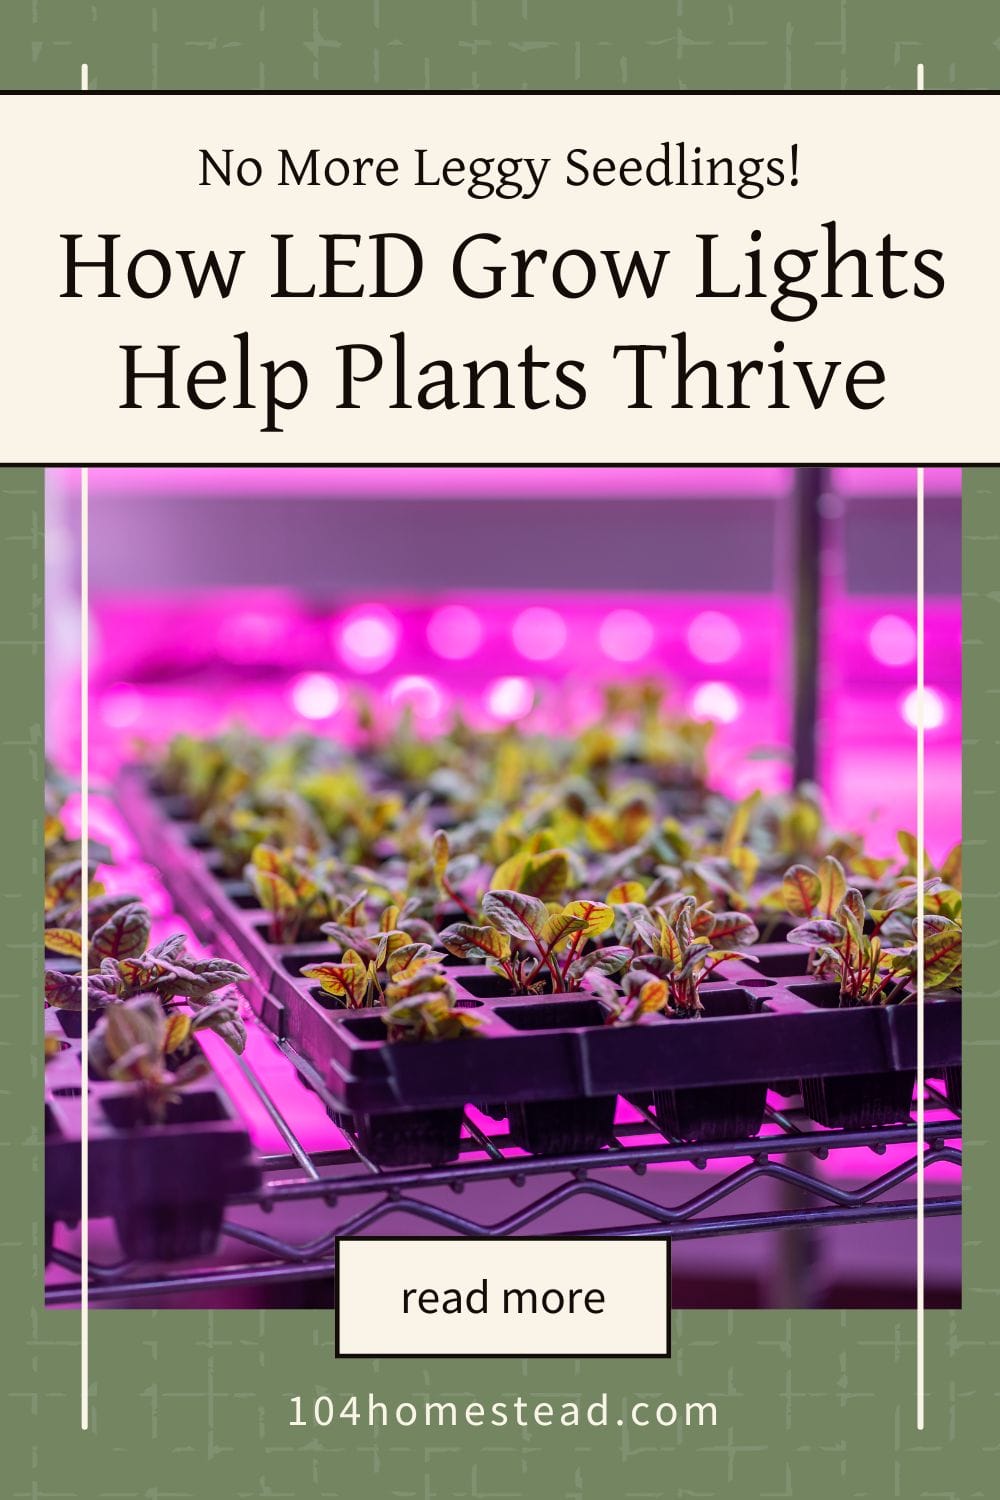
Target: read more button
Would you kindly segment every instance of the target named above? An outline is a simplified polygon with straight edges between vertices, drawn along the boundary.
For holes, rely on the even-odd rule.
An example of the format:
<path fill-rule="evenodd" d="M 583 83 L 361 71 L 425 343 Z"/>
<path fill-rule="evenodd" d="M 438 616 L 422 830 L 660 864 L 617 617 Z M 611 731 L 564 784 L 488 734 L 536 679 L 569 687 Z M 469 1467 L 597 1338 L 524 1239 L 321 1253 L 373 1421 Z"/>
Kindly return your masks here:
<path fill-rule="evenodd" d="M 497 1241 L 403 1238 L 342 1238 L 336 1242 L 336 1351 L 337 1357 L 530 1356 L 667 1357 L 670 1352 L 670 1255 L 667 1241 L 515 1239 Z"/>

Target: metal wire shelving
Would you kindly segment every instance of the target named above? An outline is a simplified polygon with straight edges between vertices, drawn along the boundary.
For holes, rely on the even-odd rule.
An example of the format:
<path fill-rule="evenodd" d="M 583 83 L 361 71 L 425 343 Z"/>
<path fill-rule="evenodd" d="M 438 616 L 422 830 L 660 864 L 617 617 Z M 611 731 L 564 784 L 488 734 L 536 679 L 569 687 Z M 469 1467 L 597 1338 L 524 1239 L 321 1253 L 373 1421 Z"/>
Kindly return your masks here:
<path fill-rule="evenodd" d="M 152 1266 L 123 1260 L 90 1258 L 89 1299 L 92 1304 L 154 1304 L 165 1297 L 237 1288 L 241 1290 L 332 1279 L 337 1238 L 372 1232 L 388 1220 L 405 1221 L 414 1232 L 494 1240 L 530 1232 L 577 1237 L 695 1239 L 914 1218 L 918 1204 L 905 1190 L 917 1175 L 920 1147 L 914 1122 L 860 1131 L 828 1131 L 815 1126 L 797 1107 L 769 1104 L 761 1136 L 704 1146 L 681 1142 L 664 1133 L 648 1110 L 637 1104 L 616 1125 L 614 1141 L 600 1151 L 560 1157 L 527 1156 L 512 1148 L 504 1125 L 467 1114 L 460 1158 L 444 1166 L 383 1170 L 367 1159 L 350 1133 L 330 1131 L 340 1144 L 323 1151 L 307 1150 L 259 1075 L 241 1058 L 240 1067 L 288 1149 L 264 1157 L 261 1188 L 231 1201 L 217 1252 L 211 1261 Z M 933 1082 L 927 1083 L 923 1165 L 961 1164 L 961 1121 Z M 871 1157 L 871 1175 L 849 1188 L 815 1174 L 816 1163 L 851 1148 Z M 47 1289 L 47 1306 L 76 1305 L 81 1295 L 79 1256 L 57 1246 L 52 1260 L 68 1277 Z M 263 1222 L 301 1204 L 322 1215 L 322 1232 L 301 1237 L 265 1228 Z M 767 1178 L 781 1186 L 781 1205 L 762 1210 L 739 1207 L 741 1191 Z M 927 1218 L 959 1214 L 961 1194 L 938 1190 L 926 1194 Z M 691 1172 L 668 1174 L 657 1169 L 684 1164 L 711 1172 L 712 1181 L 693 1193 Z M 523 1206 L 498 1212 L 498 1186 L 524 1194 Z M 890 1148 L 908 1148 L 904 1158 L 881 1172 L 877 1164 Z M 598 1222 L 597 1208 L 622 1216 L 609 1224 Z M 568 1204 L 576 1212 L 572 1228 L 560 1221 Z"/>

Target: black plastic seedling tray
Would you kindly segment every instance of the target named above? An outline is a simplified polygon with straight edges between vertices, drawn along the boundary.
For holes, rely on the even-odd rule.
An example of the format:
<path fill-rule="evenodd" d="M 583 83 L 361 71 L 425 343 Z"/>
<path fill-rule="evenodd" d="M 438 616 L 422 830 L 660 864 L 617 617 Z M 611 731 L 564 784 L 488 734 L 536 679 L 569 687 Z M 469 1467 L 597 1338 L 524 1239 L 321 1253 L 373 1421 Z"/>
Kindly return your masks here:
<path fill-rule="evenodd" d="M 209 1074 L 184 1088 L 161 1121 L 148 1118 L 142 1096 L 133 1086 L 88 1079 L 87 1122 L 90 1218 L 113 1217 L 122 1249 L 129 1259 L 172 1260 L 211 1253 L 217 1245 L 225 1204 L 235 1196 L 257 1189 L 262 1173 L 246 1129 L 216 1075 Z M 66 1045 L 45 1068 L 45 1214 L 47 1259 L 55 1222 L 77 1223 L 81 1212 L 81 1043 L 63 1029 L 66 1012 L 45 1011 L 45 1032 Z"/>
<path fill-rule="evenodd" d="M 348 1012 L 301 975 L 302 968 L 330 956 L 324 942 L 279 946 L 268 940 L 268 915 L 255 907 L 249 886 L 218 876 L 218 860 L 178 800 L 158 795 L 143 771 L 131 769 L 123 775 L 119 799 L 148 859 L 159 867 L 178 905 L 203 941 L 225 949 L 253 972 L 248 999 L 260 1018 L 304 1063 L 304 1071 L 318 1078 L 339 1109 L 354 1116 L 363 1148 L 385 1133 L 384 1116 L 410 1114 L 409 1144 L 400 1119 L 397 1163 L 444 1159 L 456 1150 L 462 1107 L 487 1100 L 489 1113 L 506 1112 L 514 1141 L 533 1151 L 586 1150 L 608 1139 L 618 1095 L 652 1101 L 666 1131 L 682 1139 L 741 1139 L 759 1130 L 767 1087 L 777 1080 L 803 1080 L 806 1106 L 826 1126 L 862 1124 L 884 1124 L 908 1116 L 916 1054 L 916 1006 L 841 1008 L 835 986 L 807 976 L 808 952 L 783 942 L 758 945 L 755 964 L 731 960 L 703 990 L 705 1014 L 696 1021 L 652 1016 L 636 1027 L 607 1026 L 601 1002 L 585 995 L 511 997 L 490 969 L 450 962 L 448 970 L 461 1003 L 480 1008 L 486 1023 L 480 1033 L 456 1041 L 414 1046 L 388 1043 L 380 1011 Z M 925 1067 L 938 1075 L 961 1062 L 961 1004 L 956 998 L 928 1000 L 925 1007 Z M 375 1159 L 389 1159 L 376 1140 Z"/>

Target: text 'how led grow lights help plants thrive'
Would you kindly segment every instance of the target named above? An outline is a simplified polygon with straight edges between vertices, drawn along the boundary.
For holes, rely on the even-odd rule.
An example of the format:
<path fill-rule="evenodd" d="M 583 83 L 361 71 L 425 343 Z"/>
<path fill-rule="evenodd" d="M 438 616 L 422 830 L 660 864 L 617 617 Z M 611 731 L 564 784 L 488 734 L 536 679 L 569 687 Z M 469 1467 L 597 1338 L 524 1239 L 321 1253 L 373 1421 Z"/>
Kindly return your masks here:
<path fill-rule="evenodd" d="M 17 135 L 33 144 L 12 160 L 14 199 L 43 179 L 57 188 L 38 205 L 29 235 L 0 242 L 0 282 L 17 289 L 9 370 L 0 369 L 0 403 L 20 444 L 46 443 L 50 458 L 154 459 L 184 449 L 192 462 L 322 462 L 333 429 L 342 461 L 366 461 L 390 439 L 400 462 L 439 460 L 445 424 L 451 461 L 561 461 L 663 461 L 699 461 L 717 449 L 722 419 L 733 461 L 818 462 L 840 452 L 856 461 L 903 462 L 916 429 L 929 461 L 974 456 L 989 431 L 987 345 L 992 318 L 989 212 L 975 186 L 976 164 L 960 142 L 988 137 L 984 100 L 971 95 L 895 99 L 899 128 L 885 137 L 880 96 L 761 95 L 755 105 L 754 151 L 743 150 L 747 123 L 712 96 L 685 94 L 683 142 L 664 129 L 675 107 L 656 95 L 524 95 L 515 115 L 493 96 L 468 97 L 463 125 L 476 150 L 458 150 L 447 96 L 230 96 L 224 137 L 210 96 L 191 96 L 163 129 L 168 100 L 136 95 L 131 105 L 146 127 L 116 140 L 116 174 L 100 172 L 116 100 L 50 99 L 25 131 L 34 101 L 18 98 Z M 43 387 L 68 415 L 57 436 L 39 431 L 33 394 Z M 53 363 L 30 335 L 44 313 L 61 329 L 61 359 Z M 135 184 L 127 231 L 114 212 L 121 178 Z M 926 210 L 926 174 L 945 150 L 949 171 L 936 171 L 933 216 Z M 479 215 L 490 163 L 497 164 L 487 226 Z M 397 165 L 417 150 L 417 180 Z M 339 146 L 312 161 L 317 139 Z M 895 183 L 891 212 L 881 184 Z M 876 170 L 869 146 L 884 142 Z"/>

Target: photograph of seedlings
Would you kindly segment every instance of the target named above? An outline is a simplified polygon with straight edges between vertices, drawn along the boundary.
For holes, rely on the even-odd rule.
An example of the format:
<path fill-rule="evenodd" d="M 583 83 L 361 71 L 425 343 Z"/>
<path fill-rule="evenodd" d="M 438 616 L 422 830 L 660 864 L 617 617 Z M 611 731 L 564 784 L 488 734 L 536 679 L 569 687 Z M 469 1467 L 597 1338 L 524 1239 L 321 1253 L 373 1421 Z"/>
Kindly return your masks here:
<path fill-rule="evenodd" d="M 57 1307 L 80 1301 L 80 1214 L 89 1215 L 92 1306 L 330 1306 L 336 1235 L 591 1235 L 671 1238 L 675 1306 L 912 1306 L 916 1171 L 924 1154 L 928 1305 L 958 1306 L 961 1295 L 961 508 L 959 471 L 928 470 L 924 698 L 917 700 L 915 477 L 905 469 L 122 469 L 89 471 L 89 859 L 81 857 L 79 471 L 47 473 L 47 782 L 44 997 L 47 1301 Z M 917 717 L 925 729 L 925 868 L 917 868 Z M 79 1202 L 82 1060 L 86 1059 L 90 1203 Z M 916 1125 L 918 990 L 923 992 L 925 1137 Z"/>

